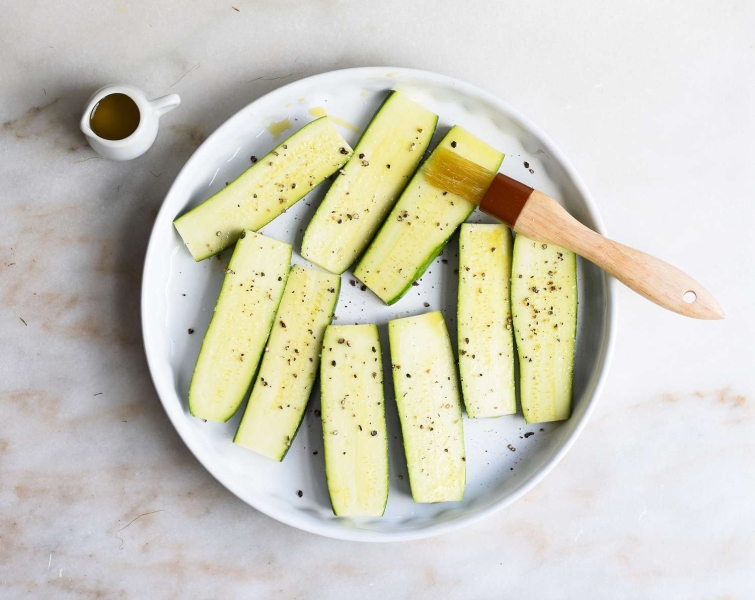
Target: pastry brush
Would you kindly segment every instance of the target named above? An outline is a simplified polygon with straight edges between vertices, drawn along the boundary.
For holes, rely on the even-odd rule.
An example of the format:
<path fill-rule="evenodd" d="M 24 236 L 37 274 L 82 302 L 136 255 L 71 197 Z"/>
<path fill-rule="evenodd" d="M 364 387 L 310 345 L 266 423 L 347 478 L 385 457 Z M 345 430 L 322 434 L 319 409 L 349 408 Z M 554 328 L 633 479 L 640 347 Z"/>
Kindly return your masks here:
<path fill-rule="evenodd" d="M 517 233 L 539 242 L 555 244 L 572 251 L 590 261 L 647 299 L 669 310 L 685 316 L 701 319 L 724 319 L 724 313 L 717 301 L 702 285 L 677 268 L 655 257 L 613 241 L 588 228 L 574 218 L 551 197 L 501 173 L 496 174 L 446 148 L 437 148 L 424 171 L 425 179 L 434 187 L 457 195 L 477 205 L 482 211 L 509 226 Z"/>

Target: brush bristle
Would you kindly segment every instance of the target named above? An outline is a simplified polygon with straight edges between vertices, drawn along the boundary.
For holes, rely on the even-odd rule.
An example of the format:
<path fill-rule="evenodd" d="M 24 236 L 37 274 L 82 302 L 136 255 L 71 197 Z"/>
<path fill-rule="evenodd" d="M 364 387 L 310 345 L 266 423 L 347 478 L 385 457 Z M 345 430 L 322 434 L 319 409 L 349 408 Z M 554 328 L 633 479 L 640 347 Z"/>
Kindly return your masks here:
<path fill-rule="evenodd" d="M 437 148 L 433 153 L 423 172 L 425 179 L 432 185 L 437 188 L 454 194 L 477 205 L 480 204 L 495 176 L 494 173 L 446 148 Z"/>

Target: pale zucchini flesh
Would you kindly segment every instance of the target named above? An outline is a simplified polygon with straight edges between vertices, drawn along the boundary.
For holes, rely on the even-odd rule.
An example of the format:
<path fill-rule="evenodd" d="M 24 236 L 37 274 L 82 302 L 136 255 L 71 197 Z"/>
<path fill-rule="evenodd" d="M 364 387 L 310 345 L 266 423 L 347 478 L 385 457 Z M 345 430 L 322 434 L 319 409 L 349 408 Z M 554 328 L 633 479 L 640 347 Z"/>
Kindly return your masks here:
<path fill-rule="evenodd" d="M 416 173 L 387 218 L 377 235 L 354 268 L 354 275 L 387 304 L 393 304 L 403 296 L 440 252 L 456 229 L 474 211 L 475 205 L 461 197 L 432 186 L 424 176 L 424 172 L 435 159 L 434 151 Z M 503 159 L 503 154 L 489 146 L 460 127 L 454 126 L 438 145 L 491 171 L 491 176 L 497 172 Z"/>
<path fill-rule="evenodd" d="M 342 166 L 353 152 L 325 116 L 305 126 L 248 169 L 228 185 L 198 206 L 174 221 L 175 226 L 195 260 L 200 261 L 219 252 L 236 242 L 242 229 L 256 231 L 284 212 Z"/>
<path fill-rule="evenodd" d="M 577 316 L 576 254 L 555 245 L 537 242 L 517 234 L 514 246 L 512 273 L 512 314 L 519 359 L 521 404 L 525 419 L 529 424 L 569 419 L 572 408 L 572 388 Z"/>
<path fill-rule="evenodd" d="M 323 344 L 321 368 L 321 416 L 323 429 L 325 464 L 328 489 L 334 514 L 341 516 L 383 516 L 388 496 L 388 456 L 380 341 L 376 325 L 353 325 L 327 327 Z"/>
<path fill-rule="evenodd" d="M 394 388 L 403 438 L 412 495 L 416 503 L 429 503 L 462 500 L 466 481 L 465 452 L 460 397 L 454 356 L 445 322 L 440 312 L 430 312 L 422 315 L 389 321 L 389 337 Z"/>
<path fill-rule="evenodd" d="M 234 439 L 235 443 L 280 462 L 286 454 L 300 425 L 318 372 L 322 342 L 326 327 L 330 324 L 340 291 L 340 277 L 307 267 L 294 265 L 291 269 L 249 401 Z"/>
<path fill-rule="evenodd" d="M 305 232 L 302 244 L 301 255 L 311 262 L 333 273 L 342 273 L 357 259 L 372 238 L 406 186 L 430 143 L 439 116 L 415 103 L 402 93 L 393 91 L 378 110 L 359 141 L 350 160 L 331 186 Z"/>
<path fill-rule="evenodd" d="M 496 417 L 516 413 L 514 368 L 515 356 L 510 301 L 510 284 L 513 241 L 509 227 L 496 224 L 462 224 L 459 240 L 458 340 L 461 387 L 467 413 L 470 418 Z"/>
<path fill-rule="evenodd" d="M 289 271 L 292 249 L 290 245 L 249 231 L 243 231 L 229 263 L 211 321 L 204 337 L 191 382 L 189 393 L 189 408 L 192 415 L 205 420 L 225 422 L 234 415 L 247 393 L 269 334 L 283 291 Z"/>

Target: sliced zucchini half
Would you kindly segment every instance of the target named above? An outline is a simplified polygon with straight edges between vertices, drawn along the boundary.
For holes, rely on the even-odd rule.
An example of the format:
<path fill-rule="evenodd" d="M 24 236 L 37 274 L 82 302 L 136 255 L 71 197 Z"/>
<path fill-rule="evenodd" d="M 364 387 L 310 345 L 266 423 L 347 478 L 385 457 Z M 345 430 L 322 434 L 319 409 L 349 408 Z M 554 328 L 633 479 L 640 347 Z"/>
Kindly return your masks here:
<path fill-rule="evenodd" d="M 198 206 L 174 221 L 174 225 L 196 261 L 200 261 L 217 253 L 236 242 L 242 230 L 258 230 L 284 212 L 341 167 L 351 155 L 352 150 L 325 116 L 305 126 L 248 169 L 228 185 Z"/>
<path fill-rule="evenodd" d="M 383 389 L 381 349 L 377 325 L 358 325 L 328 326 L 323 345 L 321 368 L 321 414 L 323 430 L 325 462 L 328 489 L 334 514 L 341 516 L 383 516 L 388 496 L 388 456 Z"/>
<path fill-rule="evenodd" d="M 468 416 L 472 418 L 496 417 L 516 413 L 516 403 L 514 369 L 515 357 L 510 300 L 510 283 L 513 241 L 509 227 L 497 224 L 467 224 L 462 224 L 459 240 L 458 337 L 461 388 Z"/>
<path fill-rule="evenodd" d="M 537 242 L 517 234 L 514 245 L 512 276 L 512 311 L 520 368 L 520 391 L 523 414 L 529 424 L 569 419 L 572 408 L 572 388 L 575 352 L 577 313 L 577 283 L 575 254 L 556 245 Z"/>
<path fill-rule="evenodd" d="M 301 423 L 318 371 L 324 333 L 332 318 L 340 290 L 340 277 L 311 268 L 294 264 L 290 271 L 281 302 L 274 320 L 272 330 L 249 401 L 234 439 L 235 443 L 278 461 L 284 458 Z"/>
<path fill-rule="evenodd" d="M 378 110 L 362 136 L 351 158 L 334 182 L 305 231 L 300 254 L 311 262 L 333 273 L 342 273 L 355 261 L 373 237 L 411 178 L 432 139 L 438 116 L 417 104 L 400 92 L 393 91 Z"/>
<path fill-rule="evenodd" d="M 191 382 L 189 393 L 189 408 L 192 415 L 205 420 L 225 422 L 233 416 L 246 395 L 268 337 L 283 291 L 289 271 L 292 249 L 289 244 L 249 231 L 242 231 L 228 266 L 210 324 L 204 337 Z"/>
<path fill-rule="evenodd" d="M 389 337 L 394 388 L 402 432 L 412 496 L 416 503 L 430 503 L 463 500 L 466 478 L 464 441 L 460 398 L 455 361 L 447 329 L 442 314 L 438 311 L 389 321 Z"/>

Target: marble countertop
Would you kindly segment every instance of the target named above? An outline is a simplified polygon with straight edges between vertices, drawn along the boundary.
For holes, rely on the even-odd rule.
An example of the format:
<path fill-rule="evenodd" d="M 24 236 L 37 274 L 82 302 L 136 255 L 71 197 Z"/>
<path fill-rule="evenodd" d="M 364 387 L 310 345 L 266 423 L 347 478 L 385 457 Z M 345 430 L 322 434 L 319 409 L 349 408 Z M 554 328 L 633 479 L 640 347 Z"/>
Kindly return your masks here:
<path fill-rule="evenodd" d="M 5 3 L 0 26 L 0 199 L 0 598 L 614 598 L 750 599 L 755 588 L 755 477 L 755 280 L 755 168 L 755 51 L 752 44 L 755 4 L 727 2 L 610 3 L 593 0 L 574 2 L 374 2 L 233 0 L 233 5 L 146 0 Z M 565 459 L 526 497 L 481 523 L 429 540 L 396 544 L 358 544 L 325 539 L 286 527 L 246 506 L 215 481 L 184 447 L 161 408 L 145 365 L 139 321 L 140 276 L 146 243 L 156 211 L 180 167 L 209 133 L 245 104 L 288 81 L 332 69 L 378 64 L 420 68 L 459 77 L 499 95 L 543 127 L 570 157 L 591 190 L 612 236 L 685 268 L 715 293 L 728 314 L 725 322 L 694 322 L 666 312 L 621 288 L 617 345 L 607 385 L 590 423 Z M 115 81 L 132 82 L 154 97 L 176 91 L 184 103 L 164 118 L 156 145 L 143 157 L 125 164 L 101 160 L 90 149 L 76 127 L 84 104 L 96 87 Z"/>

